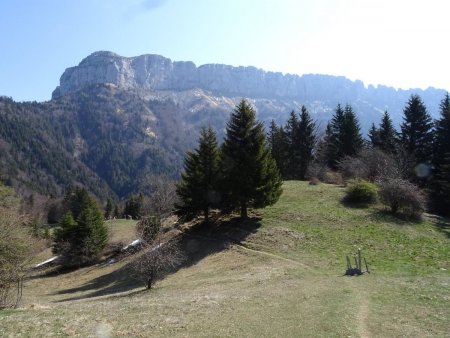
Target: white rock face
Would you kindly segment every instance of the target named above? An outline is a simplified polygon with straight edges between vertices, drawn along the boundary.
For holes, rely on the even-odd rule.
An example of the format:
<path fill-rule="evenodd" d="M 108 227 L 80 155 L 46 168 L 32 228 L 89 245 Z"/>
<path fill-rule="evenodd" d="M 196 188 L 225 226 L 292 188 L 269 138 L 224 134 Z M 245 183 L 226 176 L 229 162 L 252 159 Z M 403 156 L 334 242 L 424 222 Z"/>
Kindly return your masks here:
<path fill-rule="evenodd" d="M 77 91 L 91 85 L 111 83 L 122 89 L 159 90 L 172 90 L 179 91 L 197 88 L 224 95 L 234 95 L 254 97 L 298 97 L 301 93 L 302 77 L 294 75 L 283 75 L 279 73 L 268 72 L 252 67 L 235 67 L 218 64 L 209 64 L 198 67 L 192 62 L 173 62 L 169 59 L 158 55 L 143 55 L 135 57 L 123 57 L 111 52 L 95 52 L 80 62 L 78 66 L 68 68 L 61 77 L 59 86 L 52 95 L 56 97 Z"/>

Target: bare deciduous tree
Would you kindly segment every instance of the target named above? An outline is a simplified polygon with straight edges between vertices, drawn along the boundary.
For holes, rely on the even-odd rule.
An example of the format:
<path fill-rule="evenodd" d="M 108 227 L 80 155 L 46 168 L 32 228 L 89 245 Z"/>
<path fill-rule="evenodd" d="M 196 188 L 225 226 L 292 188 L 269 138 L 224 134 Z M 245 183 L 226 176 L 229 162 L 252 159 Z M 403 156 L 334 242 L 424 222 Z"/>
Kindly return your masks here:
<path fill-rule="evenodd" d="M 32 239 L 29 229 L 25 226 L 26 218 L 17 214 L 16 210 L 0 208 L 0 308 L 15 307 L 19 304 L 22 296 L 22 291 L 23 281 L 26 274 L 26 265 L 30 260 L 32 248 L 36 247 L 32 243 Z"/>
<path fill-rule="evenodd" d="M 147 289 L 151 289 L 157 279 L 161 277 L 161 274 L 170 270 L 178 266 L 182 263 L 184 257 L 181 252 L 179 245 L 179 241 L 175 239 L 164 240 L 160 234 L 151 244 L 142 241 L 141 244 L 142 251 L 131 264 L 131 271 L 133 276 L 144 284 Z"/>

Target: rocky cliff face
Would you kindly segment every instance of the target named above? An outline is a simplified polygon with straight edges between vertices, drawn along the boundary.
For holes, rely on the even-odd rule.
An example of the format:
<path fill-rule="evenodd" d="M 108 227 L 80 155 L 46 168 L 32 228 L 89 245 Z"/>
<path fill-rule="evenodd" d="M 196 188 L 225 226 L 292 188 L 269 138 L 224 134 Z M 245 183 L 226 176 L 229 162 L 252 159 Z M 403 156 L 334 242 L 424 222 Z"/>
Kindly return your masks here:
<path fill-rule="evenodd" d="M 218 64 L 208 64 L 197 67 L 193 62 L 173 62 L 169 59 L 158 55 L 143 55 L 135 57 L 123 57 L 111 52 L 95 52 L 80 62 L 79 66 L 68 68 L 60 78 L 60 85 L 52 95 L 56 97 L 77 91 L 91 85 L 110 83 L 124 89 L 157 90 L 168 90 L 181 91 L 193 89 L 202 89 L 216 94 L 230 96 L 260 97 L 286 99 L 303 99 L 315 93 L 316 82 L 313 75 L 301 76 L 264 71 L 253 67 L 235 67 Z M 364 87 L 361 81 L 354 83 L 342 77 L 332 77 L 320 76 L 321 80 L 331 79 L 344 88 L 351 87 L 355 90 L 363 91 Z"/>
<path fill-rule="evenodd" d="M 358 115 L 363 131 L 367 131 L 373 121 L 378 124 L 383 112 L 388 109 L 394 122 L 398 125 L 402 122 L 402 110 L 411 94 L 419 94 L 427 106 L 432 116 L 437 117 L 439 103 L 446 91 L 432 88 L 425 90 L 414 89 L 406 90 L 396 90 L 390 87 L 382 86 L 366 88 L 361 81 L 351 81 L 343 77 L 310 74 L 302 76 L 263 71 L 254 67 L 235 67 L 218 64 L 208 64 L 197 67 L 193 62 L 173 62 L 169 59 L 158 55 L 143 55 L 135 57 L 123 57 L 111 52 L 100 51 L 94 53 L 82 60 L 78 66 L 68 68 L 61 77 L 60 84 L 53 93 L 53 98 L 64 96 L 94 85 L 109 84 L 118 89 L 136 91 L 142 97 L 154 100 L 170 100 L 181 104 L 180 108 L 189 114 L 193 111 L 201 111 L 205 114 L 213 114 L 215 107 L 229 110 L 233 108 L 233 104 L 243 97 L 251 100 L 256 107 L 259 118 L 266 121 L 273 118 L 280 123 L 284 123 L 289 112 L 305 105 L 324 126 L 338 103 L 352 105 Z"/>

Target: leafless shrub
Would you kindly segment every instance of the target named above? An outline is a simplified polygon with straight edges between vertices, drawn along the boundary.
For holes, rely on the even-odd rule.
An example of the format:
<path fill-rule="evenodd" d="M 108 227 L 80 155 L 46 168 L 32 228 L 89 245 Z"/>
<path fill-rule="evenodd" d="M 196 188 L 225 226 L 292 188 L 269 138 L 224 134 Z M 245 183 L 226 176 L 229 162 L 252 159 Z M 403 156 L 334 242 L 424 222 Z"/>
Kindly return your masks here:
<path fill-rule="evenodd" d="M 320 184 L 320 180 L 316 177 L 311 177 L 309 183 L 309 185 L 318 185 Z"/>
<path fill-rule="evenodd" d="M 166 180 L 161 179 L 157 179 L 153 184 L 153 192 L 150 198 L 146 198 L 144 201 L 144 214 L 149 215 L 155 215 L 161 219 L 169 216 L 177 199 L 176 188 L 174 182 Z"/>
<path fill-rule="evenodd" d="M 379 191 L 380 202 L 389 207 L 392 213 L 396 214 L 400 213 L 408 217 L 419 220 L 425 209 L 425 197 L 417 186 L 403 179 L 391 179 L 382 182 Z"/>
<path fill-rule="evenodd" d="M 154 284 L 163 273 L 180 265 L 184 258 L 181 252 L 179 242 L 177 239 L 169 239 L 165 240 L 160 234 L 151 244 L 142 241 L 141 247 L 141 251 L 134 260 L 131 265 L 131 272 L 134 277 L 135 278 L 143 283 L 147 289 L 151 289 Z"/>
<path fill-rule="evenodd" d="M 402 171 L 395 159 L 391 156 L 378 149 L 364 149 L 355 157 L 345 157 L 338 165 L 339 171 L 342 175 L 344 179 L 360 178 L 373 181 L 381 181 L 394 178 L 400 178 L 402 175 Z"/>
<path fill-rule="evenodd" d="M 311 179 L 315 178 L 322 182 L 330 184 L 334 184 L 339 185 L 343 184 L 343 180 L 341 174 L 337 172 L 333 171 L 325 165 L 318 163 L 314 163 L 308 168 L 307 173 L 307 177 Z"/>
<path fill-rule="evenodd" d="M 137 223 L 136 228 L 136 233 L 139 238 L 145 242 L 150 243 L 156 239 L 159 234 L 161 230 L 161 222 L 158 216 L 151 216 L 149 217 L 144 217 Z"/>
<path fill-rule="evenodd" d="M 17 214 L 15 210 L 0 208 L 0 308 L 15 307 L 19 304 L 22 294 L 22 287 L 24 278 L 26 274 L 26 265 L 29 261 L 31 256 L 32 250 L 35 246 L 32 240 L 29 229 L 24 224 L 26 223 L 24 217 Z"/>

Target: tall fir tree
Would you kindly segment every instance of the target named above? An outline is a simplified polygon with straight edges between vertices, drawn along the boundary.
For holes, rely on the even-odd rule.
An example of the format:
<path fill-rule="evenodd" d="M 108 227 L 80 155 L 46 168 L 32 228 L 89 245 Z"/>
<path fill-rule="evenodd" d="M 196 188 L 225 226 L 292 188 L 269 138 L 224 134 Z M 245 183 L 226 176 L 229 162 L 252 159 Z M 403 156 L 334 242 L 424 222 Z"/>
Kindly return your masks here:
<path fill-rule="evenodd" d="M 104 215 L 105 219 L 110 219 L 113 215 L 114 206 L 112 200 L 109 198 L 108 197 L 105 209 L 105 211 Z"/>
<path fill-rule="evenodd" d="M 177 214 L 185 219 L 191 219 L 201 213 L 203 213 L 205 223 L 209 223 L 209 214 L 211 207 L 218 207 L 219 197 L 218 187 L 220 158 L 216 134 L 212 127 L 201 129 L 198 148 L 193 152 L 189 152 L 186 157 L 184 171 L 180 182 L 177 186 L 177 194 L 182 202 L 175 206 Z"/>
<path fill-rule="evenodd" d="M 299 179 L 304 180 L 309 166 L 312 162 L 314 158 L 314 148 L 315 148 L 317 139 L 316 134 L 316 126 L 311 117 L 308 111 L 305 106 L 302 106 L 301 109 L 300 119 L 298 124 L 299 134 L 298 146 L 299 150 L 300 157 L 300 161 L 297 174 Z"/>
<path fill-rule="evenodd" d="M 297 115 L 295 111 L 291 111 L 290 116 L 286 123 L 284 130 L 285 131 L 287 147 L 286 170 L 286 179 L 298 179 L 298 175 L 301 158 L 300 150 L 298 146 L 300 141 L 299 121 Z"/>
<path fill-rule="evenodd" d="M 352 108 L 348 105 L 343 110 L 340 105 L 338 105 L 334 114 L 327 126 L 324 142 L 325 142 L 325 148 L 327 163 L 332 169 L 336 169 L 339 162 L 341 160 L 346 156 L 355 156 L 362 148 L 364 144 L 364 141 L 361 134 L 358 120 Z"/>
<path fill-rule="evenodd" d="M 283 126 L 278 126 L 273 119 L 269 125 L 268 141 L 271 152 L 271 154 L 276 163 L 282 177 L 285 177 L 287 168 L 287 161 L 288 157 L 287 152 L 288 147 L 286 134 L 284 130 Z"/>
<path fill-rule="evenodd" d="M 342 152 L 343 152 L 345 156 L 355 156 L 360 152 L 364 145 L 364 141 L 361 132 L 358 120 L 355 113 L 350 105 L 346 105 L 344 112 L 344 126 L 341 143 L 343 148 Z"/>
<path fill-rule="evenodd" d="M 60 227 L 54 234 L 54 241 L 53 252 L 61 256 L 63 265 L 70 267 L 75 267 L 84 265 L 92 262 L 98 259 L 101 253 L 108 243 L 108 231 L 104 224 L 103 216 L 96 202 L 90 197 L 85 189 L 77 188 L 74 193 L 69 195 L 70 197 L 65 200 L 71 200 L 70 210 L 61 219 L 59 223 Z M 76 219 L 73 215 L 74 211 L 78 213 Z"/>
<path fill-rule="evenodd" d="M 327 125 L 325 134 L 324 143 L 325 158 L 328 166 L 333 169 L 336 169 L 338 163 L 345 155 L 343 151 L 342 138 L 344 127 L 345 122 L 344 111 L 339 103 L 334 114 L 330 120 Z"/>
<path fill-rule="evenodd" d="M 381 142 L 379 129 L 376 128 L 374 123 L 372 123 L 372 125 L 368 133 L 369 143 L 370 147 L 375 148 L 380 148 Z"/>
<path fill-rule="evenodd" d="M 440 117 L 435 124 L 435 136 L 433 156 L 434 174 L 431 186 L 432 194 L 432 200 L 433 206 L 438 213 L 446 215 L 450 215 L 449 205 L 450 207 L 450 98 L 448 92 L 440 104 Z"/>
<path fill-rule="evenodd" d="M 379 135 L 379 148 L 386 153 L 391 154 L 395 154 L 397 150 L 398 144 L 398 134 L 394 127 L 391 119 L 388 112 L 386 110 L 384 113 L 378 129 Z"/>
<path fill-rule="evenodd" d="M 282 192 L 281 187 L 282 183 L 279 171 L 267 145 L 263 126 L 261 122 L 257 122 L 255 112 L 248 102 L 242 100 L 231 115 L 230 120 L 227 125 L 225 138 L 222 149 L 222 158 L 223 186 L 226 197 L 224 208 L 239 209 L 242 218 L 247 218 L 248 207 L 261 208 L 273 204 L 277 201 Z"/>
<path fill-rule="evenodd" d="M 413 157 L 416 163 L 427 163 L 431 162 L 432 147 L 433 141 L 433 126 L 432 119 L 428 113 L 426 108 L 420 97 L 417 95 L 411 95 L 403 111 L 404 115 L 401 127 L 401 143 L 406 152 Z"/>

